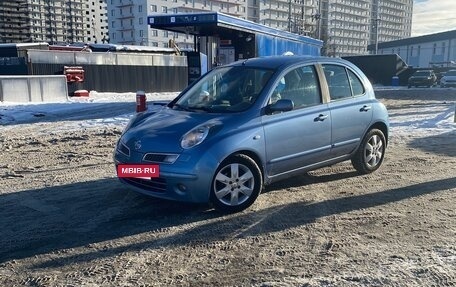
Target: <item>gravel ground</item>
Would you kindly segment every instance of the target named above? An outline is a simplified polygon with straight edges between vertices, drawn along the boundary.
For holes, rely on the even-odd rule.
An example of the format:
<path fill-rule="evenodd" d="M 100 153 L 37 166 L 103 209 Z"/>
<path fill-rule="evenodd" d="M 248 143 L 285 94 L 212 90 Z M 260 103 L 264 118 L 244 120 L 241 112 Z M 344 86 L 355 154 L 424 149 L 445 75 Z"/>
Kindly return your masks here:
<path fill-rule="evenodd" d="M 456 286 L 456 132 L 430 133 L 423 132 L 419 135 L 400 133 L 400 124 L 393 128 L 384 164 L 377 172 L 364 176 L 358 176 L 348 162 L 321 169 L 269 186 L 252 207 L 240 214 L 222 215 L 205 205 L 186 204 L 149 198 L 128 190 L 116 180 L 111 157 L 114 145 L 120 134 L 120 127 L 92 128 L 69 131 L 53 131 L 66 122 L 53 121 L 30 125 L 18 125 L 0 130 L 0 286 Z M 393 121 L 407 114 L 433 107 L 449 112 L 456 99 L 456 90 L 411 90 L 377 91 L 378 98 L 386 104 Z"/>

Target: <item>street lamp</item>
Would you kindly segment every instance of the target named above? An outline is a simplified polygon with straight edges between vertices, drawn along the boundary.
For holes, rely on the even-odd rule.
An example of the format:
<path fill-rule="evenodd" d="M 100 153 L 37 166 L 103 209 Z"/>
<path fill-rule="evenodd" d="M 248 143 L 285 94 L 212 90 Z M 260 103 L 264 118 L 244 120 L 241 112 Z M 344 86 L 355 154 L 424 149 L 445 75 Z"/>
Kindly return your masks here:
<path fill-rule="evenodd" d="M 379 27 L 380 19 L 378 18 L 374 20 L 375 22 L 376 35 L 375 44 L 375 55 L 379 54 L 378 53 L 378 49 L 379 35 Z"/>

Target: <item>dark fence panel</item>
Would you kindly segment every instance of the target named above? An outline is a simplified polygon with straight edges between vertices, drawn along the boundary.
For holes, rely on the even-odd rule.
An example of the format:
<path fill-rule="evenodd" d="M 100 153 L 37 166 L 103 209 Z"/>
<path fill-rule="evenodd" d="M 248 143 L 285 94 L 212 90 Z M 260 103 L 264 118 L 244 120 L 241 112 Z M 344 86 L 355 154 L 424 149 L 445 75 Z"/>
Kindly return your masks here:
<path fill-rule="evenodd" d="M 392 85 L 392 76 L 399 76 L 407 70 L 407 66 L 403 59 L 396 54 L 390 54 L 388 55 L 374 55 L 352 56 L 342 57 L 342 58 L 351 62 L 360 68 L 366 75 L 373 84 L 380 84 L 388 86 Z"/>
<path fill-rule="evenodd" d="M 183 90 L 187 85 L 187 66 L 139 66 L 117 65 L 77 65 L 83 67 L 85 72 L 85 78 L 84 83 L 76 85 L 69 85 L 69 93 L 76 89 L 94 90 L 100 92 L 134 92 L 141 89 L 147 93 L 158 92 L 175 92 Z M 48 75 L 63 74 L 63 64 L 43 64 L 32 63 L 30 75 Z"/>
<path fill-rule="evenodd" d="M 28 75 L 28 71 L 25 59 L 24 57 L 0 57 L 0 75 Z"/>

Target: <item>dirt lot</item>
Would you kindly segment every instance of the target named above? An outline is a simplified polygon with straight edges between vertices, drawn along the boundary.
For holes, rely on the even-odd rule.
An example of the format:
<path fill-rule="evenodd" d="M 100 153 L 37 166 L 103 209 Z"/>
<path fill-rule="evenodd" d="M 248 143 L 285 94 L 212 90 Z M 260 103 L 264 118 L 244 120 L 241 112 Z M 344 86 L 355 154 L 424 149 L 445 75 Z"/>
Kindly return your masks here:
<path fill-rule="evenodd" d="M 269 186 L 250 209 L 238 214 L 220 215 L 204 205 L 191 205 L 148 198 L 128 190 L 116 180 L 111 158 L 114 144 L 120 133 L 120 128 L 85 129 L 69 132 L 53 132 L 63 122 L 49 122 L 31 125 L 20 125 L 0 131 L 0 282 L 0 286 L 456 286 L 456 131 L 421 136 L 399 132 L 401 125 L 393 127 L 384 165 L 378 172 L 359 177 L 349 163 L 343 163 Z M 377 96 L 388 106 L 392 120 L 431 107 L 449 111 L 456 100 L 456 90 L 429 90 L 378 91 Z"/>

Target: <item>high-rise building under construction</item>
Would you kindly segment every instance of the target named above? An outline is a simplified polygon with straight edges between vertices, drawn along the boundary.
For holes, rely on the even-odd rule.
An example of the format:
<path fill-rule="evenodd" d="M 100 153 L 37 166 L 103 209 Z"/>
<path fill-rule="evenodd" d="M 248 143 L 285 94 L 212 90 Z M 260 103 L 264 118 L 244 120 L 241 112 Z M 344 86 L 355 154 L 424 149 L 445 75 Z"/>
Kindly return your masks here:
<path fill-rule="evenodd" d="M 106 9 L 106 1 L 72 0 L 4 0 L 0 2 L 0 43 L 32 42 L 65 43 L 100 42 L 108 37 Z"/>

